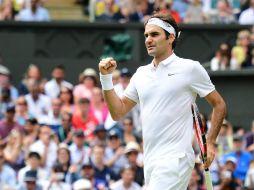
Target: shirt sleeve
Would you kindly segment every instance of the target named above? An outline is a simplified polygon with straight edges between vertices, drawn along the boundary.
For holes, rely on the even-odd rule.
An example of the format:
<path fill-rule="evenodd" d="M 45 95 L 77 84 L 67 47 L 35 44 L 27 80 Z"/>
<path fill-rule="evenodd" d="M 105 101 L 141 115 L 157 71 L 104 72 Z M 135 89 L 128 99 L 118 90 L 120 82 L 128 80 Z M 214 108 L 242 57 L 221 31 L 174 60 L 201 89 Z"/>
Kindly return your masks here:
<path fill-rule="evenodd" d="M 139 103 L 139 99 L 137 90 L 135 85 L 135 81 L 137 78 L 137 73 L 135 73 L 130 80 L 130 82 L 127 87 L 124 91 L 124 94 L 123 95 L 137 103 Z"/>
<path fill-rule="evenodd" d="M 215 87 L 211 81 L 211 80 L 208 74 L 202 65 L 198 62 L 194 62 L 191 74 L 190 86 L 192 90 L 198 94 L 199 94 L 200 97 L 204 97 L 208 95 L 210 93 L 215 90 Z"/>

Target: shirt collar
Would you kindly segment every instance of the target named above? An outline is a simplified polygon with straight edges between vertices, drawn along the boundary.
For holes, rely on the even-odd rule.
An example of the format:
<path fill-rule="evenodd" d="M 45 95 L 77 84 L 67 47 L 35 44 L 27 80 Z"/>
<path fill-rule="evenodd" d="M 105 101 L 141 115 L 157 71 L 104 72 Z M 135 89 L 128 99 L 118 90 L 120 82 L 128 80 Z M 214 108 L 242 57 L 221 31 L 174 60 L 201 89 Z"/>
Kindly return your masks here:
<path fill-rule="evenodd" d="M 177 56 L 176 57 L 175 53 L 172 53 L 169 57 L 160 62 L 160 64 L 165 66 L 168 65 L 174 61 Z M 150 65 L 151 65 L 151 68 L 154 68 L 153 60 Z"/>
<path fill-rule="evenodd" d="M 169 64 L 174 61 L 177 56 L 173 53 L 169 56 L 169 57 L 160 62 L 160 64 L 164 65 L 165 66 Z"/>

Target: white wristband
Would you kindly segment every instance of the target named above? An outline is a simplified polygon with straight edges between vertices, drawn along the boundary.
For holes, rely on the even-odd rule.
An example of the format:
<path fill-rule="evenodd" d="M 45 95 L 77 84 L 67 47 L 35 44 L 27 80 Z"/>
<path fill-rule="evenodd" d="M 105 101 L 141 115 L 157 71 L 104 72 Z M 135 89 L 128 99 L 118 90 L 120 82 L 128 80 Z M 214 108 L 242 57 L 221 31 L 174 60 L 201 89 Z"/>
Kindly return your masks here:
<path fill-rule="evenodd" d="M 114 88 L 112 80 L 112 74 L 108 74 L 104 75 L 100 73 L 100 79 L 103 91 L 104 90 L 112 90 Z"/>

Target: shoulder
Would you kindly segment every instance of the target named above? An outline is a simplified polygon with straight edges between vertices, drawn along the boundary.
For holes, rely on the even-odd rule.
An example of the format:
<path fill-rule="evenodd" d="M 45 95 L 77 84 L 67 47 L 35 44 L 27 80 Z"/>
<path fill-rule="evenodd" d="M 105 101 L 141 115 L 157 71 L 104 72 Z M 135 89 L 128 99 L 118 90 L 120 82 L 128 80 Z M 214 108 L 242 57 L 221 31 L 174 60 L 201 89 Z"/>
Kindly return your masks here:
<path fill-rule="evenodd" d="M 15 171 L 9 166 L 5 164 L 3 166 L 3 173 L 5 173 L 7 175 L 15 175 Z"/>

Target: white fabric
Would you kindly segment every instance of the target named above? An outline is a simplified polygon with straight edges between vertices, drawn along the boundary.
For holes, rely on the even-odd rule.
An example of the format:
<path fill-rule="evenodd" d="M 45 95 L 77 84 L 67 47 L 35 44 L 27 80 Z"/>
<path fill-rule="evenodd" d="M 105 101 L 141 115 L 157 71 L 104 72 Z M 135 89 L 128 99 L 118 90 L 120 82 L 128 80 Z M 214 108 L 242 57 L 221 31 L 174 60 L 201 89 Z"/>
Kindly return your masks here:
<path fill-rule="evenodd" d="M 73 87 L 74 86 L 70 83 L 66 81 L 62 81 L 60 85 L 57 83 L 55 79 L 52 79 L 46 83 L 45 86 L 45 94 L 49 96 L 50 98 L 54 98 L 59 97 L 57 96 L 61 93 L 60 92 L 61 87 L 65 87 L 69 89 L 72 89 Z"/>
<path fill-rule="evenodd" d="M 38 168 L 37 171 L 37 183 L 42 184 L 48 179 L 48 172 L 42 168 Z M 23 168 L 19 170 L 18 175 L 18 183 L 20 184 L 24 183 L 25 173 L 30 170 L 31 170 L 31 167 L 28 165 Z"/>
<path fill-rule="evenodd" d="M 71 156 L 71 163 L 74 164 L 79 164 L 81 160 L 81 164 L 87 163 L 89 162 L 90 150 L 88 147 L 85 147 L 83 146 L 82 150 L 78 149 L 77 145 L 74 143 L 72 143 L 69 147 L 70 152 Z"/>
<path fill-rule="evenodd" d="M 123 179 L 119 180 L 112 184 L 110 188 L 113 190 L 141 190 L 141 188 L 136 182 L 132 182 L 131 186 L 129 188 L 125 188 L 123 184 L 123 180 L 121 180 Z"/>
<path fill-rule="evenodd" d="M 192 138 L 193 122 L 191 110 L 191 103 L 195 101 L 197 94 L 204 97 L 215 90 L 214 86 L 204 68 L 198 62 L 186 59 L 180 58 L 173 54 L 159 64 L 157 68 L 154 67 L 153 63 L 139 68 L 133 76 L 129 84 L 124 93 L 125 96 L 134 101 L 140 104 L 141 114 L 141 121 L 143 130 L 144 150 L 144 164 L 146 168 L 146 171 L 151 170 L 154 162 L 160 162 L 161 159 L 175 157 L 179 158 L 183 157 L 187 154 L 194 159 L 194 155 L 192 147 Z"/>
<path fill-rule="evenodd" d="M 104 75 L 100 73 L 100 79 L 103 91 L 104 90 L 112 90 L 114 88 L 112 80 L 112 74 L 108 74 Z"/>
<path fill-rule="evenodd" d="M 47 9 L 44 8 L 39 6 L 34 14 L 30 8 L 26 8 L 20 11 L 18 15 L 17 16 L 17 20 L 22 21 L 50 21 L 50 16 Z"/>
<path fill-rule="evenodd" d="M 187 189 L 192 170 L 195 164 L 191 162 L 189 158 L 185 156 L 186 157 L 180 158 L 161 159 L 160 162 L 153 162 L 154 166 L 152 167 L 153 169 L 145 173 L 150 176 L 149 182 L 147 185 L 148 189 L 147 190 L 163 189 L 164 190 L 183 190 Z"/>
<path fill-rule="evenodd" d="M 57 145 L 54 141 L 50 141 L 49 148 L 48 146 L 48 151 L 45 166 L 45 170 L 46 168 L 47 172 L 51 171 L 51 169 L 56 160 L 57 156 Z M 41 140 L 37 140 L 36 142 L 31 145 L 29 149 L 31 153 L 32 152 L 37 152 L 42 158 L 43 154 L 44 156 L 45 146 Z"/>
<path fill-rule="evenodd" d="M 176 33 L 174 28 L 168 23 L 158 18 L 152 18 L 148 20 L 147 25 L 155 25 L 160 27 L 167 31 L 168 33 L 176 35 L 174 34 Z"/>
<path fill-rule="evenodd" d="M 38 100 L 34 101 L 31 95 L 32 94 L 30 94 L 24 95 L 28 105 L 28 109 L 33 115 L 34 116 L 38 119 L 48 114 L 48 113 L 51 108 L 51 102 L 49 97 L 45 95 L 41 94 L 39 96 Z"/>
<path fill-rule="evenodd" d="M 243 11 L 240 16 L 239 19 L 239 24 L 248 25 L 253 25 L 254 23 L 254 6 L 253 8 L 249 8 Z"/>

